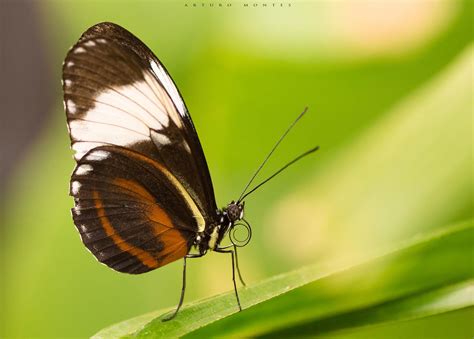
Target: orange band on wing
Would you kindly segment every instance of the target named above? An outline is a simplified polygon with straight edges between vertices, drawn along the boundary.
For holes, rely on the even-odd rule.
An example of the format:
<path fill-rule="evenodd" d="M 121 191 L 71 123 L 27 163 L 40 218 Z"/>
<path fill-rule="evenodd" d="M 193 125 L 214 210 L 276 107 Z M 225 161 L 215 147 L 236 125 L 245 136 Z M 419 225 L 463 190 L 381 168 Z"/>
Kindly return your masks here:
<path fill-rule="evenodd" d="M 170 229 L 163 233 L 163 234 L 160 238 L 160 240 L 164 245 L 163 251 L 159 253 L 162 255 L 162 260 L 159 265 L 164 265 L 171 262 L 179 259 L 183 257 L 188 254 L 189 249 L 186 240 L 182 236 L 179 231 L 174 229 Z"/>
<path fill-rule="evenodd" d="M 95 206 L 97 209 L 97 214 L 101 221 L 102 226 L 105 232 L 119 249 L 128 253 L 134 256 L 138 259 L 145 265 L 150 268 L 155 268 L 159 267 L 158 261 L 151 255 L 147 252 L 139 248 L 133 246 L 126 242 L 120 235 L 116 234 L 114 229 L 106 215 L 103 205 L 98 192 L 94 190 L 93 195 L 95 202 Z"/>
<path fill-rule="evenodd" d="M 189 193 L 186 189 L 176 177 L 164 166 L 158 162 L 139 153 L 135 152 L 125 149 L 120 151 L 124 153 L 130 158 L 135 158 L 140 162 L 144 162 L 154 167 L 168 179 L 182 196 L 185 202 L 191 210 L 196 221 L 198 227 L 198 231 L 202 232 L 205 228 L 205 221 L 203 216 L 195 202 L 189 194 Z"/>
<path fill-rule="evenodd" d="M 155 200 L 151 194 L 141 185 L 134 181 L 126 179 L 120 178 L 115 178 L 113 182 L 118 186 L 125 188 L 125 189 L 136 194 L 138 198 L 141 198 L 154 203 L 156 201 Z"/>
<path fill-rule="evenodd" d="M 183 257 L 188 253 L 188 249 L 187 242 L 179 230 L 175 229 L 172 221 L 168 215 L 155 201 L 152 195 L 141 185 L 136 181 L 120 178 L 116 178 L 113 183 L 137 195 L 137 198 L 146 200 L 152 202 L 146 214 L 150 221 L 150 225 L 156 238 L 163 244 L 163 248 L 158 254 L 157 260 L 147 252 L 141 249 L 134 247 L 123 241 L 121 237 L 115 233 L 110 221 L 105 216 L 105 212 L 101 206 L 96 206 L 99 211 L 99 218 L 104 214 L 103 223 L 103 227 L 107 234 L 121 250 L 126 251 L 136 257 L 145 265 L 151 268 L 156 268 Z"/>
<path fill-rule="evenodd" d="M 152 221 L 154 226 L 153 229 L 154 232 L 157 237 L 167 229 L 175 227 L 174 226 L 170 218 L 167 214 L 155 201 L 152 195 L 141 185 L 135 181 L 121 178 L 116 178 L 113 183 L 128 190 L 136 194 L 138 198 L 144 199 L 152 202 L 147 212 L 147 217 Z"/>

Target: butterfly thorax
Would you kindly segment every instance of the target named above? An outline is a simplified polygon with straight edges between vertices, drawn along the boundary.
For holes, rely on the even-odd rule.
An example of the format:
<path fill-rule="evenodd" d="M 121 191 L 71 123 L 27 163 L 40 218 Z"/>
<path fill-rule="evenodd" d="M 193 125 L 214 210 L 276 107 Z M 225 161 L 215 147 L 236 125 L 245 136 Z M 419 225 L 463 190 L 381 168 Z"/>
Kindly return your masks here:
<path fill-rule="evenodd" d="M 244 210 L 244 204 L 236 203 L 233 201 L 224 208 L 217 211 L 217 218 L 218 222 L 207 226 L 204 232 L 203 232 L 197 236 L 195 244 L 201 254 L 203 254 L 209 250 L 213 250 L 219 247 L 220 244 L 227 232 L 231 229 L 235 222 L 236 222 L 243 218 Z"/>

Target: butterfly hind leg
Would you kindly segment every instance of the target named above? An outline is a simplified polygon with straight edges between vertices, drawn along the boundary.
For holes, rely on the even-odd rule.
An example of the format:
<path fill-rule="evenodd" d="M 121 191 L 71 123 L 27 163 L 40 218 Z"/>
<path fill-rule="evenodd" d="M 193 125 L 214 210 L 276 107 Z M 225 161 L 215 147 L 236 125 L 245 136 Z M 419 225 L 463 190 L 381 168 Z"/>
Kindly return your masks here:
<path fill-rule="evenodd" d="M 229 245 L 227 246 L 221 247 L 216 249 L 215 252 L 224 253 L 234 252 L 235 258 L 235 267 L 237 271 L 239 279 L 241 283 L 245 288 L 246 286 L 246 284 L 242 277 L 239 266 L 237 251 L 237 246 L 235 245 Z M 224 251 L 222 251 L 226 249 L 232 247 L 234 248 L 234 250 Z"/>
<path fill-rule="evenodd" d="M 234 245 L 235 260 L 235 264 L 236 268 L 239 278 L 239 279 L 241 283 L 245 288 L 246 284 L 243 279 L 240 270 L 238 260 L 237 250 L 237 246 Z"/>
<path fill-rule="evenodd" d="M 230 253 L 232 258 L 232 276 L 234 288 L 235 293 L 238 305 L 239 311 L 242 311 L 242 309 L 238 293 L 237 288 L 235 276 L 235 266 L 236 256 L 234 252 L 234 250 L 226 250 L 218 248 L 217 248 L 213 251 L 220 253 Z M 243 282 L 240 276 L 240 272 L 239 271 L 239 276 L 242 282 Z"/>
<path fill-rule="evenodd" d="M 189 254 L 184 257 L 183 268 L 183 275 L 182 288 L 180 298 L 178 305 L 176 309 L 171 315 L 164 318 L 161 320 L 164 322 L 171 320 L 176 317 L 183 303 L 184 299 L 185 292 L 186 286 L 186 259 L 189 258 L 198 258 L 203 256 L 203 254 Z"/>

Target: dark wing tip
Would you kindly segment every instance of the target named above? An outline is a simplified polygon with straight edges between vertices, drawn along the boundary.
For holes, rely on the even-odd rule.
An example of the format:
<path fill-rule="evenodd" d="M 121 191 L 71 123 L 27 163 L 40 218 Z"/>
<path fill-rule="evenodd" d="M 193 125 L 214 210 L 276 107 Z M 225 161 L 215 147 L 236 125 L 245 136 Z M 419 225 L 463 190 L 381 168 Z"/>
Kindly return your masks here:
<path fill-rule="evenodd" d="M 92 26 L 85 31 L 80 38 L 79 41 L 92 38 L 99 37 L 97 36 L 103 37 L 117 34 L 119 32 L 123 34 L 123 32 L 128 32 L 126 29 L 119 25 L 111 22 L 102 22 Z"/>
<path fill-rule="evenodd" d="M 89 39 L 98 38 L 106 38 L 114 41 L 114 42 L 127 47 L 134 51 L 144 61 L 149 62 L 149 60 L 158 60 L 151 50 L 137 37 L 125 28 L 117 24 L 110 22 L 101 22 L 91 27 L 84 32 L 78 42 Z"/>

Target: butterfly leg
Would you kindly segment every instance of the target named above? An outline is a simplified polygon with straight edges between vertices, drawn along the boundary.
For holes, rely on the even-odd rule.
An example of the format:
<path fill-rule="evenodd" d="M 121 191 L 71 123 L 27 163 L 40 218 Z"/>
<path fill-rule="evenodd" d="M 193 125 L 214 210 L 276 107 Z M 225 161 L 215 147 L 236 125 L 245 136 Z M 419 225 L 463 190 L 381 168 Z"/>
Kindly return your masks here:
<path fill-rule="evenodd" d="M 196 258 L 204 256 L 200 254 L 189 254 L 184 257 L 183 273 L 183 277 L 182 288 L 179 302 L 177 307 L 175 311 L 171 315 L 167 317 L 162 319 L 163 322 L 171 320 L 176 317 L 176 316 L 180 309 L 183 303 L 184 299 L 185 292 L 186 286 L 186 259 L 189 258 Z"/>
<path fill-rule="evenodd" d="M 239 278 L 240 281 L 243 286 L 246 286 L 246 284 L 243 279 L 240 270 L 238 260 L 237 250 L 237 246 L 234 245 L 235 261 L 235 263 L 237 271 Z"/>
<path fill-rule="evenodd" d="M 235 293 L 239 309 L 239 311 L 242 311 L 242 307 L 241 306 L 239 297 L 237 289 L 236 281 L 235 276 L 235 261 L 234 250 L 225 250 L 217 248 L 213 251 L 220 253 L 230 253 L 232 258 L 232 276 L 234 288 Z"/>

